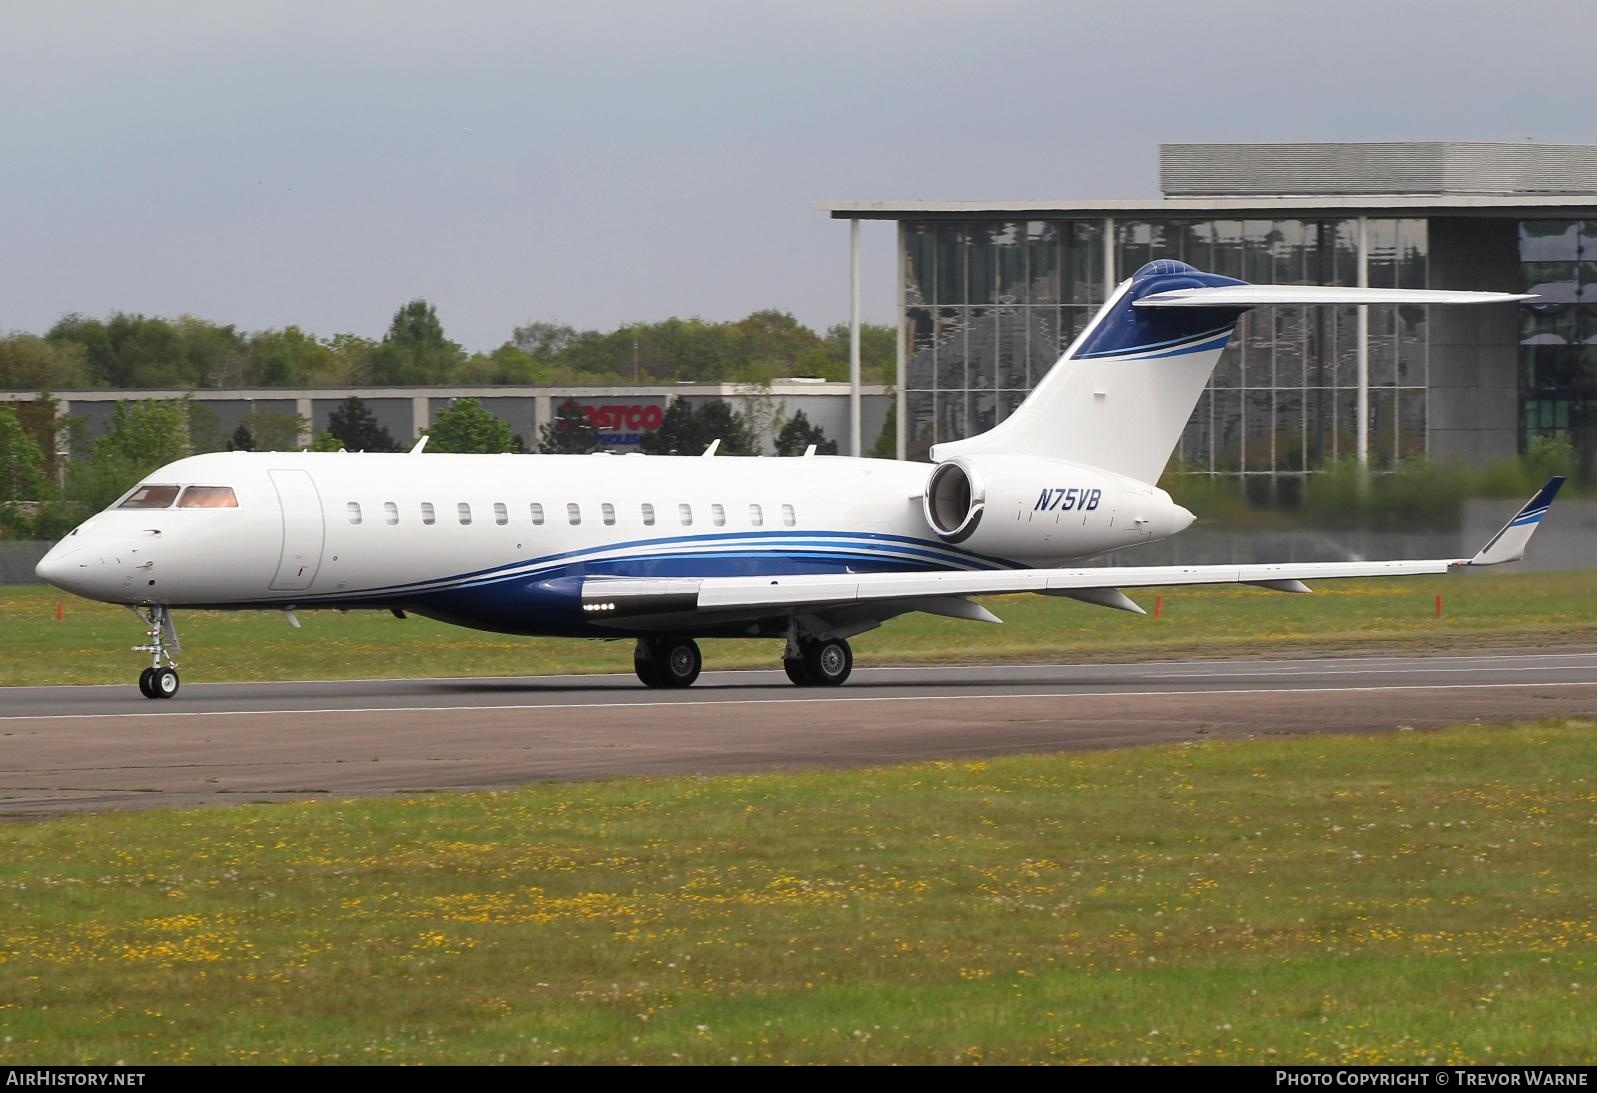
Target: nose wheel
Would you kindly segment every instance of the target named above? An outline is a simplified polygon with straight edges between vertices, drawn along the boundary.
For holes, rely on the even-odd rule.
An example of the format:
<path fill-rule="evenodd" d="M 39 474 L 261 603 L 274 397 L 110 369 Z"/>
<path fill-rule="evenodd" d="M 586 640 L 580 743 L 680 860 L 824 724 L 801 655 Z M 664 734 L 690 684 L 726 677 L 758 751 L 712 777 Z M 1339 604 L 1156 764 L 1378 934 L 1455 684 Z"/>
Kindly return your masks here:
<path fill-rule="evenodd" d="M 176 694 L 180 684 L 178 673 L 170 666 L 160 668 L 146 668 L 141 672 L 138 685 L 141 693 L 147 698 L 170 698 Z"/>
<path fill-rule="evenodd" d="M 153 664 L 140 673 L 138 684 L 141 694 L 148 699 L 165 699 L 173 697 L 178 692 L 180 681 L 175 660 L 171 656 L 172 652 L 181 652 L 181 645 L 168 609 L 162 605 L 151 605 L 143 609 L 133 608 L 135 612 L 146 625 L 146 644 L 133 647 L 133 651 L 149 653 Z"/>

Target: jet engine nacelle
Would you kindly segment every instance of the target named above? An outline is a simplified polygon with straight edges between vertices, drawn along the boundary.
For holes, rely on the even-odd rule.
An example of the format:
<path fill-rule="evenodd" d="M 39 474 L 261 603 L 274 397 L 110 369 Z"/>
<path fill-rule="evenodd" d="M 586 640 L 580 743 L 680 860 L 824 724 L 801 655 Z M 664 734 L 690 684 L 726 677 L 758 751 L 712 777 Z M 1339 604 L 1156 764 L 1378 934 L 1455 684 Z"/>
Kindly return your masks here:
<path fill-rule="evenodd" d="M 940 462 L 931 472 L 923 496 L 924 517 L 933 531 L 944 541 L 981 554 L 1028 561 L 1047 561 L 1081 556 L 1167 537 L 1192 524 L 1193 516 L 1160 488 L 1093 467 L 1034 456 L 975 454 Z"/>

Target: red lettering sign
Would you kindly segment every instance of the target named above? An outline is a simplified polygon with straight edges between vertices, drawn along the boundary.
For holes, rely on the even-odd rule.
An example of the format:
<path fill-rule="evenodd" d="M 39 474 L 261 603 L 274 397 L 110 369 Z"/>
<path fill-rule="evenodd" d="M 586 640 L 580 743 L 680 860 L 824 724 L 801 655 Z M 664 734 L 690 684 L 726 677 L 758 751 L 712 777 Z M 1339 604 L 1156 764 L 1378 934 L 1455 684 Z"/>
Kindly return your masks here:
<path fill-rule="evenodd" d="M 581 405 L 589 421 L 595 429 L 611 431 L 624 428 L 636 430 L 655 430 L 663 423 L 663 410 L 657 405 L 634 405 L 604 404 L 600 405 Z"/>

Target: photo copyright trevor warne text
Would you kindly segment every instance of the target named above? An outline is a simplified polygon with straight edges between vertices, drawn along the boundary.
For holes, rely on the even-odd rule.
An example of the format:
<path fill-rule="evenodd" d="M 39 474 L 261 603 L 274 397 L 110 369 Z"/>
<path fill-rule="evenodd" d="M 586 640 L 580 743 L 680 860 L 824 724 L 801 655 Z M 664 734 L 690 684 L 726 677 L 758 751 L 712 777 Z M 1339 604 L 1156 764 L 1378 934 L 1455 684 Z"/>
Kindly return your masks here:
<path fill-rule="evenodd" d="M 1586 1068 L 1508 1066 L 1503 1067 L 1334 1068 L 1330 1067 L 1276 1068 L 1273 1085 L 1279 1087 L 1405 1088 L 1548 1087 L 1591 1088 L 1590 1071 Z"/>

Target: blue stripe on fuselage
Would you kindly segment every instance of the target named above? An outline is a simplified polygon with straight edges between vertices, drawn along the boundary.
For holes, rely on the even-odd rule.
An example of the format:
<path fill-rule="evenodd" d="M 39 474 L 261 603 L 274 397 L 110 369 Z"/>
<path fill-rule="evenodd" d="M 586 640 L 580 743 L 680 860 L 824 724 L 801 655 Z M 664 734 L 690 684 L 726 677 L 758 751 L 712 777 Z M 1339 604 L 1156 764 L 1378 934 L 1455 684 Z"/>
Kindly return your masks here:
<path fill-rule="evenodd" d="M 306 594 L 281 598 L 303 604 L 381 597 L 386 601 L 409 594 L 531 577 L 567 567 L 556 563 L 635 567 L 607 570 L 617 575 L 652 576 L 645 568 L 653 558 L 679 556 L 705 559 L 705 564 L 699 571 L 676 574 L 687 576 L 757 575 L 764 570 L 759 565 L 731 570 L 716 562 L 731 541 L 739 541 L 738 553 L 772 567 L 772 572 L 843 572 L 848 564 L 869 572 L 875 563 L 903 567 L 896 555 L 909 555 L 923 564 L 906 566 L 911 569 L 939 570 L 1025 568 L 1022 563 L 975 554 L 926 540 L 885 533 L 771 531 L 672 536 L 599 545 L 520 560 L 491 567 L 424 580 L 332 593 Z M 774 569 L 796 551 L 806 551 L 810 558 L 837 557 L 835 565 L 796 569 Z M 703 543 L 704 551 L 641 552 L 650 548 L 690 546 Z M 594 556 L 628 549 L 640 551 L 605 560 Z M 749 545 L 749 541 L 770 544 L 763 548 Z"/>

